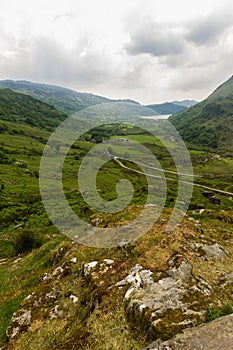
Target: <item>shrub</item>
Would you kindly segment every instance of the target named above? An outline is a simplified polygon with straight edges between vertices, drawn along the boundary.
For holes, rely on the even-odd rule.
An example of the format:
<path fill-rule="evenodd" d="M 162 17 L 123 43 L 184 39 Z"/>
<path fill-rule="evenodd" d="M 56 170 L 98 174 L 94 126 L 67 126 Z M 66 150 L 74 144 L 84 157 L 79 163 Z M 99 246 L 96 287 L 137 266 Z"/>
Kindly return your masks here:
<path fill-rule="evenodd" d="M 33 249 L 38 248 L 43 244 L 41 238 L 37 235 L 29 231 L 22 231 L 16 235 L 13 241 L 13 244 L 16 255 L 32 251 Z"/>

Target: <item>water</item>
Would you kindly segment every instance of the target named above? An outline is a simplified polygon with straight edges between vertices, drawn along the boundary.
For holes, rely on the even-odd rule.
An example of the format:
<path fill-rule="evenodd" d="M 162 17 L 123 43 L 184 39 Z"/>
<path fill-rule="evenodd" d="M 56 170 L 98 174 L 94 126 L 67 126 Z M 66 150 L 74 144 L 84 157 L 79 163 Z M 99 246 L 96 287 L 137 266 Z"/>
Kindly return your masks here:
<path fill-rule="evenodd" d="M 163 119 L 167 119 L 172 115 L 170 114 L 168 115 L 157 115 L 147 116 L 143 116 L 140 118 L 147 119 L 151 119 L 156 120 Z"/>

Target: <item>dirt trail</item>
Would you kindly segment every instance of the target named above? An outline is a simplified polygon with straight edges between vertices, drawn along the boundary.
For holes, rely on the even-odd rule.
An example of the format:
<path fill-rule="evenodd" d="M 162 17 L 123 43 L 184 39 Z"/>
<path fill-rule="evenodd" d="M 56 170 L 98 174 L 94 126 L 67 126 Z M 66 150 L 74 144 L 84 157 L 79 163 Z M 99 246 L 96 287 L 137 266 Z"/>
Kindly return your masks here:
<path fill-rule="evenodd" d="M 194 182 L 191 182 L 183 180 L 179 180 L 180 182 L 188 184 L 215 192 L 216 192 L 227 195 L 233 196 L 233 193 L 229 192 L 203 185 L 198 184 Z M 129 170 L 143 175 L 152 177 L 157 178 L 165 178 L 165 176 L 152 175 L 152 174 L 145 173 L 140 171 L 126 166 L 120 161 L 118 157 L 115 157 L 113 158 L 121 167 Z M 138 165 L 142 165 L 158 171 L 160 171 L 164 173 L 170 173 L 178 175 L 194 177 L 201 177 L 201 176 L 189 174 L 180 173 L 172 171 L 166 170 L 161 169 L 146 165 L 146 164 L 141 163 L 137 163 Z M 166 180 L 173 181 L 176 179 L 166 177 Z M 130 159 L 122 158 L 125 160 L 131 161 L 130 160 Z"/>

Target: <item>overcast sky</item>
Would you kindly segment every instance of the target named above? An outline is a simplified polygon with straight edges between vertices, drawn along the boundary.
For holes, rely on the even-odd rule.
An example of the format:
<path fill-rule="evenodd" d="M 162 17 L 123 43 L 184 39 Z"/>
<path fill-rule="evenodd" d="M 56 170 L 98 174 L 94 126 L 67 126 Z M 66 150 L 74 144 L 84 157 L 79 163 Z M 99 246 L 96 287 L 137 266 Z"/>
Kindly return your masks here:
<path fill-rule="evenodd" d="M 112 98 L 130 98 L 146 104 L 187 98 L 201 100 L 211 93 L 217 86 L 233 74 L 233 1 L 210 0 L 106 0 L 0 0 L 0 79 L 21 79 L 54 84 L 73 88 L 79 91 L 90 92 Z"/>

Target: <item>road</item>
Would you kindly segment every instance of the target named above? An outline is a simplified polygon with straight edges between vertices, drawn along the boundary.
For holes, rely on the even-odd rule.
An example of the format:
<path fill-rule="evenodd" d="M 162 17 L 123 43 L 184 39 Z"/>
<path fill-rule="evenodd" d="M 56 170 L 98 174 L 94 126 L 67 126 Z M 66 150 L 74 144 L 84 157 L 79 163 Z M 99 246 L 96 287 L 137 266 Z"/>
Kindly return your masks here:
<path fill-rule="evenodd" d="M 132 160 L 125 158 L 121 158 L 114 156 L 113 158 L 121 167 L 134 172 L 147 176 L 155 178 L 161 178 L 159 179 L 165 178 L 170 181 L 175 181 L 175 179 L 166 177 L 165 176 L 161 176 L 145 173 L 135 169 L 126 166 L 118 159 L 123 159 L 128 161 L 132 161 Z M 227 195 L 233 196 L 233 193 L 229 192 L 203 185 L 198 184 L 192 181 L 179 180 L 180 182 L 205 189 L 211 191 Z M 137 162 L 136 164 L 144 166 L 154 170 L 163 172 L 164 173 L 168 173 L 185 176 L 196 177 L 202 177 L 197 175 L 191 174 L 180 173 L 172 171 L 166 170 L 161 169 Z"/>

